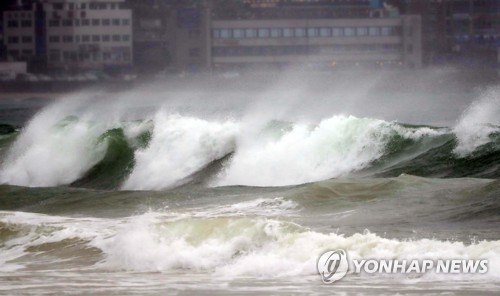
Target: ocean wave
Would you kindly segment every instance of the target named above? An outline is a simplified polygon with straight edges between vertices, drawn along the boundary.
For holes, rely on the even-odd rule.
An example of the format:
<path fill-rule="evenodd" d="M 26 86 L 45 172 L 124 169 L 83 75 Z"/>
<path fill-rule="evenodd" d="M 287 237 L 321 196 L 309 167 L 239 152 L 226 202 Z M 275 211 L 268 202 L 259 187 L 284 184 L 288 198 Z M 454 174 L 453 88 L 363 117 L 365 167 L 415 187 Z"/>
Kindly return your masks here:
<path fill-rule="evenodd" d="M 335 233 L 320 233 L 291 222 L 265 218 L 231 217 L 174 219 L 164 213 L 154 212 L 119 220 L 59 217 L 36 214 L 1 212 L 0 217 L 0 228 L 3 234 L 6 229 L 28 229 L 13 236 L 1 235 L 4 269 L 21 270 L 25 267 L 21 258 L 30 253 L 34 258 L 30 264 L 36 265 L 36 257 L 45 265 L 44 254 L 66 257 L 66 265 L 73 260 L 80 263 L 81 257 L 86 258 L 86 266 L 103 270 L 126 270 L 138 272 L 211 272 L 214 276 L 229 277 L 249 276 L 273 278 L 316 274 L 316 260 L 323 251 L 335 249 L 346 249 L 351 259 L 489 259 L 489 270 L 487 274 L 476 276 L 490 280 L 497 280 L 500 273 L 500 241 L 485 241 L 466 243 L 458 241 L 446 241 L 431 239 L 406 240 L 388 239 L 367 231 L 347 236 Z M 447 280 L 463 280 L 463 275 L 447 275 Z M 434 281 L 438 278 L 434 275 L 419 278 L 423 281 Z M 69 247 L 73 248 L 70 254 L 65 253 Z"/>
<path fill-rule="evenodd" d="M 0 183 L 36 187 L 46 187 L 63 185 L 107 189 L 138 190 L 163 190 L 194 183 L 212 186 L 244 185 L 251 186 L 284 186 L 352 176 L 397 176 L 403 173 L 427 177 L 467 177 L 496 178 L 500 176 L 500 142 L 498 89 L 489 89 L 466 111 L 456 126 L 449 128 L 410 125 L 370 118 L 361 118 L 350 115 L 334 115 L 316 122 L 273 120 L 267 118 L 239 119 L 229 116 L 216 119 L 184 114 L 172 110 L 162 109 L 143 114 L 140 119 L 132 120 L 121 111 L 108 115 L 105 111 L 89 107 L 83 108 L 84 102 L 59 102 L 41 111 L 19 134 L 9 136 L 8 144 L 2 146 L 2 162 L 0 168 Z"/>

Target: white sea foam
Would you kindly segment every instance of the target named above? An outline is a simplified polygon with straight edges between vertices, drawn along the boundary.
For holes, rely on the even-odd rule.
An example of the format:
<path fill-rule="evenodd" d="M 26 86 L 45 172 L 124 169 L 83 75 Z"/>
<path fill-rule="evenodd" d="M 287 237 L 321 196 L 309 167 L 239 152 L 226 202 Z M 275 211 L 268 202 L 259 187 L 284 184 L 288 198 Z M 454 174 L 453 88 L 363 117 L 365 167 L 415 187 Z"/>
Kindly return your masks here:
<path fill-rule="evenodd" d="M 136 151 L 135 155 L 136 163 L 134 169 L 123 186 L 124 189 L 146 190 L 151 189 L 164 189 L 176 184 L 213 161 L 223 157 L 235 150 L 235 137 L 238 131 L 238 125 L 230 121 L 222 123 L 211 122 L 196 118 L 186 117 L 159 112 L 155 117 L 154 124 L 155 125 L 151 141 L 147 148 Z"/>
<path fill-rule="evenodd" d="M 25 231 L 6 241 L 1 247 L 0 260 L 3 272 L 23 268 L 23 261 L 15 260 L 31 252 L 30 247 L 71 239 L 87 240 L 87 246 L 99 248 L 103 253 L 105 259 L 93 267 L 108 270 L 126 270 L 140 272 L 181 272 L 185 273 L 202 272 L 223 278 L 245 276 L 273 278 L 316 274 L 316 260 L 322 252 L 341 248 L 347 250 L 351 259 L 489 259 L 489 270 L 487 274 L 474 276 L 468 275 L 445 275 L 447 280 L 480 279 L 497 281 L 500 277 L 500 241 L 484 241 L 471 244 L 430 239 L 406 240 L 387 239 L 368 232 L 355 234 L 351 236 L 315 232 L 294 223 L 264 218 L 234 217 L 173 219 L 164 213 L 152 212 L 138 216 L 120 219 L 83 218 L 72 218 L 23 213 L 0 212 L 0 222 L 4 225 L 12 225 Z M 427 281 L 438 280 L 438 275 L 424 275 L 420 280 Z M 57 250 L 49 250 L 53 256 L 57 254 Z"/>
<path fill-rule="evenodd" d="M 101 267 L 115 269 L 123 269 L 135 271 L 153 271 L 170 272 L 178 270 L 197 272 L 209 272 L 222 277 L 250 276 L 263 277 L 281 277 L 316 274 L 316 259 L 325 250 L 342 248 L 348 251 L 351 258 L 390 259 L 454 259 L 458 258 L 473 259 L 481 258 L 488 259 L 490 268 L 487 279 L 497 279 L 500 274 L 500 241 L 481 242 L 471 245 L 466 245 L 460 242 L 451 242 L 426 239 L 411 241 L 403 241 L 388 239 L 369 233 L 346 236 L 335 234 L 325 234 L 312 231 L 293 223 L 267 219 L 231 218 L 203 219 L 185 219 L 166 222 L 156 215 L 148 214 L 139 217 L 124 227 L 113 237 L 94 241 L 93 245 L 102 249 L 108 255 Z M 448 279 L 460 279 L 459 275 Z M 433 277 L 424 278 L 432 281 Z"/>
<path fill-rule="evenodd" d="M 314 126 L 307 124 L 296 124 L 288 131 L 284 131 L 282 136 L 277 138 L 257 135 L 256 138 L 248 139 L 243 135 L 238 144 L 238 148 L 233 158 L 214 185 L 240 185 L 275 186 L 299 184 L 338 177 L 363 168 L 384 154 L 386 145 L 392 135 L 398 134 L 406 138 L 417 139 L 423 136 L 433 136 L 443 133 L 428 128 L 416 129 L 406 128 L 380 120 L 339 115 L 321 121 L 318 125 Z"/>
<path fill-rule="evenodd" d="M 54 106 L 45 110 L 36 116 L 23 131 L 11 148 L 0 170 L 0 183 L 37 187 L 56 186 L 70 183 L 78 179 L 104 156 L 107 146 L 104 142 L 98 143 L 98 137 L 111 126 L 107 124 L 93 122 L 91 116 L 84 115 L 79 118 L 72 117 L 71 106 L 65 104 Z"/>

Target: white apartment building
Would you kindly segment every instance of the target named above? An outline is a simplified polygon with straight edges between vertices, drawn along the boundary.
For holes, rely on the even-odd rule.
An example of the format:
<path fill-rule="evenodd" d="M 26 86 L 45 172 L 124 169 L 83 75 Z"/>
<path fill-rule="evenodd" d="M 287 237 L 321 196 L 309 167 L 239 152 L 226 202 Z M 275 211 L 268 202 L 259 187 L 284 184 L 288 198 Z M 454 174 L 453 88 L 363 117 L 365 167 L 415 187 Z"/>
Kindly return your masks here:
<path fill-rule="evenodd" d="M 43 9 L 45 13 L 46 39 L 45 39 L 49 64 L 53 67 L 75 67 L 80 69 L 109 67 L 132 66 L 132 11 L 123 7 L 124 0 L 44 0 Z"/>
<path fill-rule="evenodd" d="M 126 0 L 42 0 L 33 6 L 31 11 L 21 10 L 4 12 L 5 42 L 8 54 L 18 60 L 29 60 L 29 56 L 34 56 L 45 59 L 49 68 L 58 69 L 73 69 L 77 70 L 122 68 L 132 66 L 132 11 L 124 6 Z"/>
<path fill-rule="evenodd" d="M 34 56 L 36 52 L 35 41 L 35 10 L 17 10 L 15 11 L 8 11 L 4 12 L 3 20 L 4 34 L 4 41 L 7 51 L 7 55 L 10 60 L 28 60 Z"/>

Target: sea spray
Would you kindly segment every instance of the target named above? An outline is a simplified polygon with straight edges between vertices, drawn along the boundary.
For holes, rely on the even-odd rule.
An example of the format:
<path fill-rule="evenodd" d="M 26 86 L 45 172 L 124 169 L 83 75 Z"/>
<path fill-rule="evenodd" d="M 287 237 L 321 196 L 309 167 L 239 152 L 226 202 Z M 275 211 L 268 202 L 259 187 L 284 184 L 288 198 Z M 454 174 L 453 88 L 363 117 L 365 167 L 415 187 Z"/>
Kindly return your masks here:
<path fill-rule="evenodd" d="M 458 144 L 454 150 L 454 153 L 461 157 L 465 157 L 473 152 L 479 147 L 486 144 L 491 141 L 490 135 L 500 132 L 500 87 L 486 89 L 480 96 L 480 98 L 472 103 L 464 113 L 454 128 L 454 132 L 457 138 Z"/>

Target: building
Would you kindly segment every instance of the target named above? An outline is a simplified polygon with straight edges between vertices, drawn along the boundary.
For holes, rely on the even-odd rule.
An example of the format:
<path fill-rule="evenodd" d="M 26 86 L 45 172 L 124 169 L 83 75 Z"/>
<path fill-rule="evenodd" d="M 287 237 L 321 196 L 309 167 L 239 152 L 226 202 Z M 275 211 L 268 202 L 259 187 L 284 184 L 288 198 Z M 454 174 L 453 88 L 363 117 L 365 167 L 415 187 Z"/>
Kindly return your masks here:
<path fill-rule="evenodd" d="M 369 17 L 373 10 L 382 7 L 382 0 L 243 0 L 239 1 L 229 0 L 215 0 L 216 5 L 214 14 L 217 19 L 273 19 L 277 18 L 286 19 L 340 18 L 362 18 Z"/>
<path fill-rule="evenodd" d="M 498 47 L 500 47 L 500 3 L 496 0 L 483 0 L 479 1 L 465 0 L 456 0 L 454 1 L 448 1 L 448 22 L 449 38 L 452 51 L 453 62 L 468 66 L 489 67 L 493 66 L 495 61 Z"/>
<path fill-rule="evenodd" d="M 210 48 L 211 5 L 209 1 L 190 1 L 144 0 L 130 3 L 134 11 L 134 57 L 138 71 L 145 73 L 162 70 L 179 71 L 197 71 L 210 68 L 211 61 Z"/>
<path fill-rule="evenodd" d="M 213 38 L 212 45 L 213 69 L 220 69 L 250 67 L 280 67 L 300 63 L 326 69 L 362 67 L 377 67 L 416 68 L 421 67 L 421 21 L 419 16 L 402 16 L 391 18 L 386 17 L 374 18 L 334 19 L 286 19 L 264 20 L 216 20 L 212 22 Z"/>
<path fill-rule="evenodd" d="M 399 5 L 401 9 L 410 14 L 419 14 L 422 18 L 422 42 L 423 64 L 426 65 L 438 64 L 446 58 L 446 53 L 450 47 L 448 38 L 447 17 L 448 14 L 446 1 L 426 0 L 408 0 L 405 5 L 401 4 Z"/>
<path fill-rule="evenodd" d="M 4 34 L 3 39 L 8 60 L 17 61 L 28 61 L 34 58 L 36 53 L 36 47 L 35 22 L 36 10 L 34 5 L 31 9 L 27 10 L 22 7 L 16 7 L 17 9 L 4 12 L 3 17 Z"/>
<path fill-rule="evenodd" d="M 77 1 L 45 0 L 43 6 L 45 17 L 46 37 L 45 39 L 49 65 L 53 68 L 121 70 L 132 66 L 133 62 L 132 55 L 132 11 L 124 6 L 124 0 L 113 0 L 91 1 L 87 0 Z"/>
<path fill-rule="evenodd" d="M 498 0 L 406 0 L 401 5 L 406 13 L 422 15 L 423 21 L 423 39 L 424 61 L 426 65 L 447 64 L 477 67 L 483 69 L 491 68 L 495 64 L 497 49 L 500 45 L 500 4 Z"/>
<path fill-rule="evenodd" d="M 133 48 L 132 43 L 132 11 L 125 6 L 125 0 L 42 0 L 33 4 L 29 9 L 23 8 L 4 12 L 5 40 L 8 55 L 15 60 L 36 61 L 43 61 L 48 69 L 62 69 L 70 71 L 105 70 L 113 71 L 126 69 L 131 67 L 133 63 L 132 52 Z"/>
<path fill-rule="evenodd" d="M 343 68 L 364 67 L 418 68 L 422 65 L 421 38 L 421 21 L 419 16 L 400 16 L 397 10 L 383 7 L 381 0 L 148 0 L 134 1 L 118 0 L 39 0 L 27 8 L 4 12 L 7 51 L 14 60 L 44 61 L 48 69 L 74 71 L 102 70 L 111 71 L 122 71 L 131 67 L 142 73 L 196 71 L 241 68 L 281 67 L 299 63 L 330 70 Z"/>

